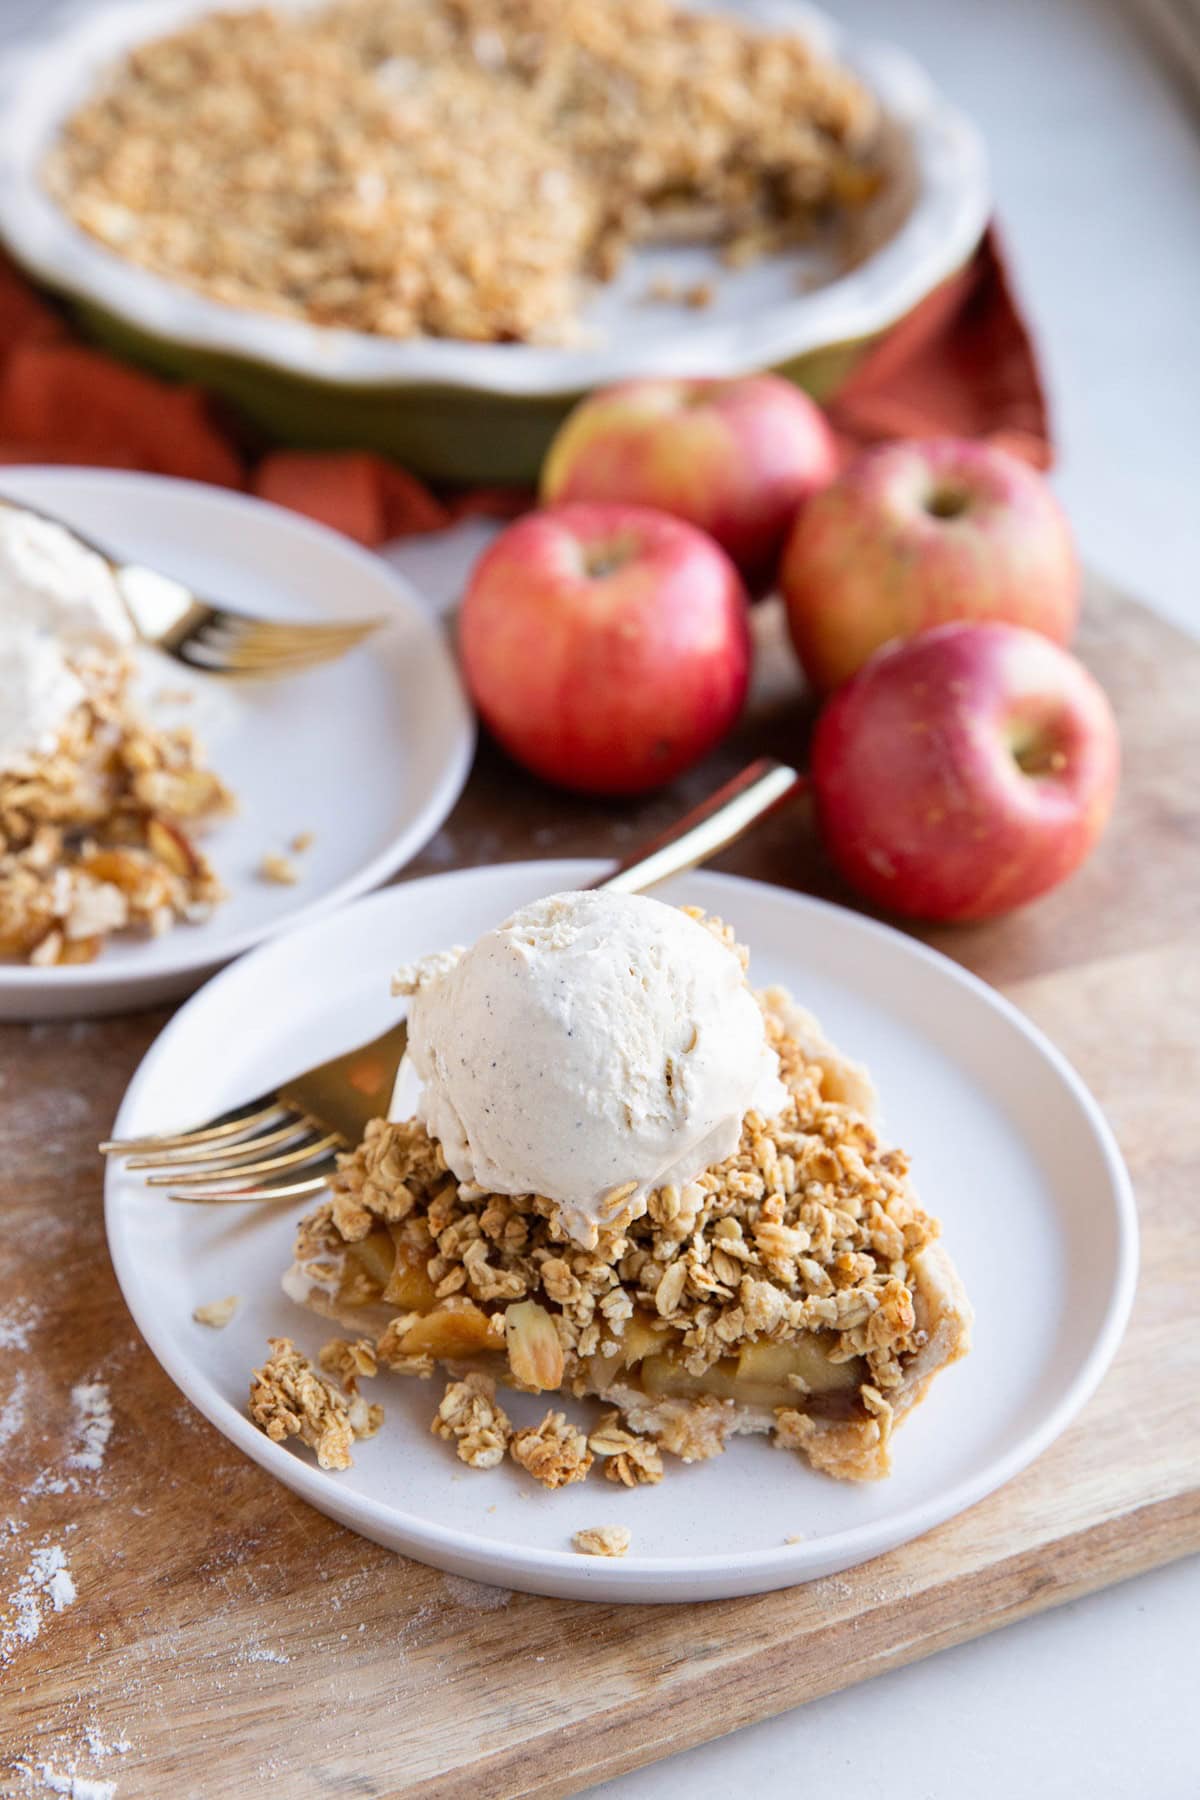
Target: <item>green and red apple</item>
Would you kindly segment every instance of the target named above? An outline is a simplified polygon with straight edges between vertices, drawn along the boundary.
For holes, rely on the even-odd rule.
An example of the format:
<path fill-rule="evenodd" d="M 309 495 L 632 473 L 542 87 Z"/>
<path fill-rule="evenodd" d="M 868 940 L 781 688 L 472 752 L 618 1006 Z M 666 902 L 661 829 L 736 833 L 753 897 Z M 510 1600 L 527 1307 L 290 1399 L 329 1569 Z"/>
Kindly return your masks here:
<path fill-rule="evenodd" d="M 987 443 L 948 438 L 894 443 L 865 452 L 800 511 L 785 549 L 780 575 L 792 639 L 809 681 L 826 692 L 851 676 L 881 644 L 954 620 L 1001 621 L 1032 628 L 1058 644 L 1069 644 L 1078 618 L 1081 574 L 1070 526 L 1044 478 L 1019 458 Z"/>
<path fill-rule="evenodd" d="M 836 866 L 858 893 L 892 912 L 932 921 L 979 920 L 1013 909 L 1058 885 L 1086 859 L 1109 819 L 1118 782 L 1119 748 L 1115 719 L 1102 689 L 1074 656 L 1039 633 L 1011 624 L 955 622 L 883 647 L 825 703 L 811 746 L 813 793 L 823 840 Z"/>
<path fill-rule="evenodd" d="M 727 380 L 677 379 L 633 379 L 598 391 L 574 408 L 553 442 L 542 470 L 541 495 L 544 502 L 579 501 L 645 505 L 665 511 L 704 530 L 724 548 L 754 592 L 773 581 L 783 543 L 800 506 L 832 479 L 837 465 L 836 443 L 820 409 L 793 383 L 770 374 Z"/>

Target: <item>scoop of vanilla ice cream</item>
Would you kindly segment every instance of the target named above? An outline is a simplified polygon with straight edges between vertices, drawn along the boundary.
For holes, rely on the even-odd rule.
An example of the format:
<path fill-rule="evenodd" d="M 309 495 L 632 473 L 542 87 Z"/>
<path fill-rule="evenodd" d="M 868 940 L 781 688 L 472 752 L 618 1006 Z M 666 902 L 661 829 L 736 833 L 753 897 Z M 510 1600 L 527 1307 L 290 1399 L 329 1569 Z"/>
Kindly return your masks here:
<path fill-rule="evenodd" d="M 84 699 L 84 688 L 70 663 L 86 655 L 119 653 L 133 642 L 134 632 L 112 574 L 105 562 L 60 526 L 7 504 L 0 506 L 0 769 L 8 770 L 28 756 L 52 751 L 71 712 Z"/>
<path fill-rule="evenodd" d="M 0 628 L 5 634 L 25 628 L 57 643 L 66 651 L 102 650 L 112 652 L 131 645 L 135 634 L 112 573 L 105 561 L 61 526 L 16 507 L 0 504 Z"/>
<path fill-rule="evenodd" d="M 760 1011 L 736 955 L 689 915 L 652 898 L 600 890 L 559 894 L 525 907 L 464 952 L 436 956 L 397 976 L 398 991 L 410 992 L 409 1057 L 422 1084 L 418 1110 L 458 1180 L 501 1194 L 541 1193 L 558 1203 L 570 1234 L 586 1245 L 623 1204 L 615 1191 L 634 1185 L 626 1201 L 637 1216 L 654 1187 L 688 1181 L 734 1152 L 747 1110 L 774 1115 L 786 1099 Z"/>
<path fill-rule="evenodd" d="M 64 661 L 55 644 L 29 633 L 0 634 L 0 770 L 8 770 L 30 754 L 48 754 L 54 750 L 65 720 L 85 697 L 84 686 Z"/>

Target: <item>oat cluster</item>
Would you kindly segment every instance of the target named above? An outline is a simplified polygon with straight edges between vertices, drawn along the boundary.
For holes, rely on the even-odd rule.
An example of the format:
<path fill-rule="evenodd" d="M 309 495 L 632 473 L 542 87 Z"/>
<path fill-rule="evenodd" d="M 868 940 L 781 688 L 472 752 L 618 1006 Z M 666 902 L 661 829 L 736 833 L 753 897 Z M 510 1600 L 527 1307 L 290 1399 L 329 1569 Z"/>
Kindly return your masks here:
<path fill-rule="evenodd" d="M 132 928 L 158 935 L 177 921 L 202 921 L 223 896 L 221 885 L 188 833 L 233 805 L 229 791 L 203 763 L 194 735 L 186 728 L 162 730 L 147 725 L 129 703 L 132 666 L 125 660 L 105 658 L 79 665 L 89 697 L 73 714 L 53 753 L 31 756 L 0 774 L 0 955 L 42 965 L 93 961 L 110 935 Z"/>
<path fill-rule="evenodd" d="M 642 1217 L 620 1217 L 591 1250 L 569 1239 L 554 1202 L 542 1196 L 505 1197 L 461 1188 L 420 1123 L 372 1121 L 359 1148 L 342 1159 L 329 1200 L 301 1223 L 295 1255 L 328 1312 L 386 1321 L 359 1352 L 403 1373 L 429 1377 L 438 1363 L 482 1368 L 449 1386 L 432 1427 L 473 1467 L 493 1467 L 507 1452 L 548 1487 L 580 1479 L 599 1458 L 609 1479 L 628 1487 L 662 1479 L 664 1450 L 692 1461 L 719 1453 L 733 1424 L 743 1365 L 781 1346 L 804 1354 L 786 1365 L 786 1405 L 773 1401 L 776 1439 L 836 1472 L 843 1450 L 813 1443 L 831 1421 L 851 1422 L 872 1459 L 886 1450 L 894 1394 L 928 1337 L 918 1311 L 912 1263 L 938 1232 L 913 1198 L 903 1152 L 884 1148 L 829 1066 L 789 1033 L 786 996 L 763 995 L 767 1028 L 791 1099 L 777 1118 L 748 1115 L 736 1154 L 685 1187 L 653 1192 Z M 587 1437 L 552 1410 L 536 1429 L 516 1432 L 495 1400 L 494 1376 L 521 1390 L 606 1398 L 612 1407 Z M 652 1400 L 639 1386 L 641 1373 L 665 1360 L 675 1380 Z"/>
<path fill-rule="evenodd" d="M 612 276 L 632 243 L 677 235 L 721 244 L 733 263 L 806 235 L 823 212 L 865 201 L 879 181 L 871 162 L 876 110 L 863 87 L 792 34 L 760 34 L 727 17 L 692 13 L 661 0 L 341 0 L 320 9 L 215 13 L 131 52 L 105 85 L 70 117 L 45 166 L 46 185 L 76 223 L 116 254 L 230 304 L 398 338 L 426 335 L 490 341 L 570 339 L 584 281 Z"/>
<path fill-rule="evenodd" d="M 317 1373 L 289 1338 L 270 1338 L 271 1356 L 261 1369 L 255 1370 L 250 1386 L 249 1413 L 252 1420 L 276 1444 L 295 1436 L 315 1451 L 320 1468 L 341 1471 L 351 1466 L 350 1448 L 356 1439 L 372 1437 L 383 1422 L 383 1408 L 368 1404 L 357 1396 L 349 1400 Z"/>

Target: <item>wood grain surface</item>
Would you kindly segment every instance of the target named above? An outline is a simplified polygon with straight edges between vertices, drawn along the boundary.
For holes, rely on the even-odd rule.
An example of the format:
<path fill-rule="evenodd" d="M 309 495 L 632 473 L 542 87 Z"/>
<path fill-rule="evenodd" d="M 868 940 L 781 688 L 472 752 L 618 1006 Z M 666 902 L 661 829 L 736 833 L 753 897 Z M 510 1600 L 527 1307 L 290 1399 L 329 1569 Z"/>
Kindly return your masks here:
<path fill-rule="evenodd" d="M 1200 1234 L 1194 1220 L 1200 1168 L 1200 648 L 1136 606 L 1092 585 L 1081 647 L 1120 713 L 1126 763 L 1119 812 L 1102 850 L 1066 889 L 1000 924 L 925 935 L 1008 993 L 1074 1060 L 1108 1112 L 1133 1174 L 1143 1221 L 1143 1265 L 1132 1325 L 1111 1372 L 1081 1418 L 1037 1463 L 1002 1491 L 921 1540 L 847 1574 L 760 1598 L 682 1607 L 611 1608 L 513 1595 L 443 1576 L 361 1540 L 319 1515 L 239 1456 L 185 1403 L 144 1348 L 120 1299 L 104 1248 L 97 1139 L 107 1130 L 132 1070 L 168 1015 L 2 1029 L 0 1048 L 0 1794 L 44 1793 L 50 1777 L 115 1782 L 117 1800 L 214 1800 L 266 1790 L 286 1797 L 562 1795 L 1200 1547 Z M 745 729 L 700 771 L 638 808 L 581 803 L 535 785 L 485 748 L 455 816 L 407 873 L 528 856 L 626 851 L 760 749 L 801 758 L 807 721 L 800 688 L 770 608 L 759 614 L 761 680 Z M 721 860 L 727 869 L 842 898 L 800 814 L 775 818 Z M 112 1394 L 113 1432 L 99 1467 L 89 1469 L 73 1387 L 100 1378 Z M 65 1550 L 78 1596 L 56 1612 L 36 1553 L 56 1544 Z"/>

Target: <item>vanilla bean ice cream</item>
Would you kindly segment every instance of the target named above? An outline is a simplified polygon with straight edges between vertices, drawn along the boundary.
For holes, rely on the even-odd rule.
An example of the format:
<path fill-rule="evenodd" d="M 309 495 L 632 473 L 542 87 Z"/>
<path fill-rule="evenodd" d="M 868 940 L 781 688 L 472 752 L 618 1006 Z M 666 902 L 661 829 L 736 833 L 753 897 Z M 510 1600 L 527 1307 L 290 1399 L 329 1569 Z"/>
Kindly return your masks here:
<path fill-rule="evenodd" d="M 505 1195 L 539 1193 L 558 1203 L 568 1230 L 582 1243 L 595 1244 L 597 1228 L 620 1214 L 640 1215 L 648 1192 L 667 1183 L 682 1185 L 735 1151 L 748 1109 L 773 1117 L 786 1100 L 761 1013 L 735 952 L 688 914 L 652 898 L 601 890 L 559 894 L 525 907 L 465 951 L 442 953 L 398 973 L 395 991 L 409 994 L 409 1058 L 422 1084 L 418 1113 L 459 1181 Z"/>
<path fill-rule="evenodd" d="M 16 507 L 0 503 L 0 770 L 11 769 L 27 757 L 51 753 L 69 716 L 86 696 L 74 665 L 90 655 L 118 655 L 131 644 L 135 635 L 108 564 L 63 528 Z"/>

